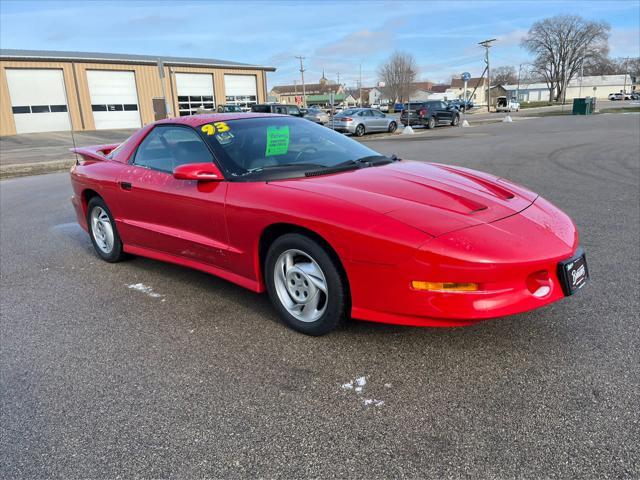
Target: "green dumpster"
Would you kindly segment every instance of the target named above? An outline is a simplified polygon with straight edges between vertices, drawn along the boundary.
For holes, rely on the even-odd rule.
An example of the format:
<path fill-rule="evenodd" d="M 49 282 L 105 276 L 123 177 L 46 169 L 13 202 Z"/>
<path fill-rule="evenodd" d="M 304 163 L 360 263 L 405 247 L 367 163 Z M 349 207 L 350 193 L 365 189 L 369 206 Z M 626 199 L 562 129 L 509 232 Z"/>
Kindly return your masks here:
<path fill-rule="evenodd" d="M 574 98 L 573 103 L 573 109 L 572 111 L 573 115 L 587 115 L 591 113 L 591 101 L 585 98 Z"/>

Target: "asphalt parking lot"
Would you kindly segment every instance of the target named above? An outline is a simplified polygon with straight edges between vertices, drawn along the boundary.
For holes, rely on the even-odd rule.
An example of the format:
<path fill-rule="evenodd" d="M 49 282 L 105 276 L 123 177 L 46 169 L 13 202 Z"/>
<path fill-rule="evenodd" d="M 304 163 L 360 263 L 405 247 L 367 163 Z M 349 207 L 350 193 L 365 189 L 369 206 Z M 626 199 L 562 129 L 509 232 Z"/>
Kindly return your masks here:
<path fill-rule="evenodd" d="M 591 117 L 549 117 L 463 129 L 441 128 L 431 134 L 367 140 L 370 147 L 405 158 L 450 163 L 488 171 L 528 186 L 566 211 L 577 222 L 593 282 L 579 294 L 541 310 L 460 329 L 420 329 L 355 322 L 325 337 L 311 339 L 280 324 L 267 299 L 206 274 L 141 258 L 118 264 L 105 264 L 94 254 L 88 236 L 74 223 L 68 174 L 53 174 L 0 181 L 1 348 L 0 353 L 0 478 L 272 478 L 640 478 L 640 330 L 638 284 L 640 280 L 640 114 L 605 114 Z M 341 386 L 362 377 L 365 383 L 361 394 Z"/>

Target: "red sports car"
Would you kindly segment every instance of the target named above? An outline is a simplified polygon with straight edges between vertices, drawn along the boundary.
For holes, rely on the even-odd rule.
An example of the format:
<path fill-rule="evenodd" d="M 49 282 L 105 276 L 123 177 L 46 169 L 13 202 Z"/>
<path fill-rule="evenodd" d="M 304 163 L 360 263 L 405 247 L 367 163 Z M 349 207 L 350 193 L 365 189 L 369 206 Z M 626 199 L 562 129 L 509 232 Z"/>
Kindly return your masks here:
<path fill-rule="evenodd" d="M 584 252 L 579 247 L 577 231 L 570 217 L 536 194 L 506 180 L 464 168 L 386 157 L 347 137 L 303 119 L 277 115 L 229 113 L 166 119 L 142 128 L 122 144 L 78 148 L 79 162 L 72 168 L 73 202 L 80 225 L 88 231 L 98 256 L 116 263 L 126 252 L 204 270 L 259 293 L 266 290 L 279 314 L 292 328 L 311 335 L 325 334 L 350 317 L 371 321 L 420 326 L 458 326 L 538 308 L 570 295 L 585 285 L 588 273 Z"/>

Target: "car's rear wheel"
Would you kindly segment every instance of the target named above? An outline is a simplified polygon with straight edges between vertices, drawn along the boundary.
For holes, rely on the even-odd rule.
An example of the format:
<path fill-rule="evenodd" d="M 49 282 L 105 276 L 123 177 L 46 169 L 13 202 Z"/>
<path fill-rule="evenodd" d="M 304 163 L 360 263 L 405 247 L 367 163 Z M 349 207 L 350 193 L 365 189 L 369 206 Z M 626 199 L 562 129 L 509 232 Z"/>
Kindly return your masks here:
<path fill-rule="evenodd" d="M 358 124 L 355 130 L 355 136 L 359 137 L 363 136 L 365 132 L 365 128 L 363 124 Z"/>
<path fill-rule="evenodd" d="M 459 124 L 460 118 L 458 114 L 455 114 L 453 118 L 451 124 L 453 126 L 457 126 Z"/>
<path fill-rule="evenodd" d="M 397 123 L 395 122 L 390 122 L 388 129 L 388 132 L 391 133 L 395 132 L 397 128 Z"/>
<path fill-rule="evenodd" d="M 433 116 L 429 118 L 426 125 L 427 129 L 431 129 L 435 128 L 436 124 L 435 118 Z"/>
<path fill-rule="evenodd" d="M 104 260 L 108 262 L 118 262 L 123 258 L 124 254 L 120 237 L 117 231 L 115 223 L 110 211 L 102 198 L 98 197 L 94 197 L 88 202 L 87 213 L 87 223 L 90 236 L 92 243 L 97 254 Z"/>
<path fill-rule="evenodd" d="M 288 325 L 296 330 L 309 335 L 323 335 L 334 329 L 348 317 L 349 297 L 346 281 L 337 263 L 322 245 L 309 237 L 300 234 L 293 233 L 283 235 L 274 241 L 267 252 L 265 264 L 265 282 L 271 302 Z"/>

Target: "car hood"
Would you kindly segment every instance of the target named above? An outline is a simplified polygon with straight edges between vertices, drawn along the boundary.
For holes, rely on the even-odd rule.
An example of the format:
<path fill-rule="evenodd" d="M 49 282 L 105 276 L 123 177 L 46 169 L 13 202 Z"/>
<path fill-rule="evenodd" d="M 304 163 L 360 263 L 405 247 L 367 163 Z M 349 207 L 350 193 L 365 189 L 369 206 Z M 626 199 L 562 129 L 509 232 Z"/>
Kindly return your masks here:
<path fill-rule="evenodd" d="M 471 226 L 494 222 L 518 213 L 530 206 L 538 198 L 536 194 L 498 177 L 464 168 L 430 163 L 403 160 L 379 167 L 371 167 L 329 175 L 273 182 L 274 185 L 310 192 L 335 198 L 370 209 L 412 226 L 434 237 Z"/>

